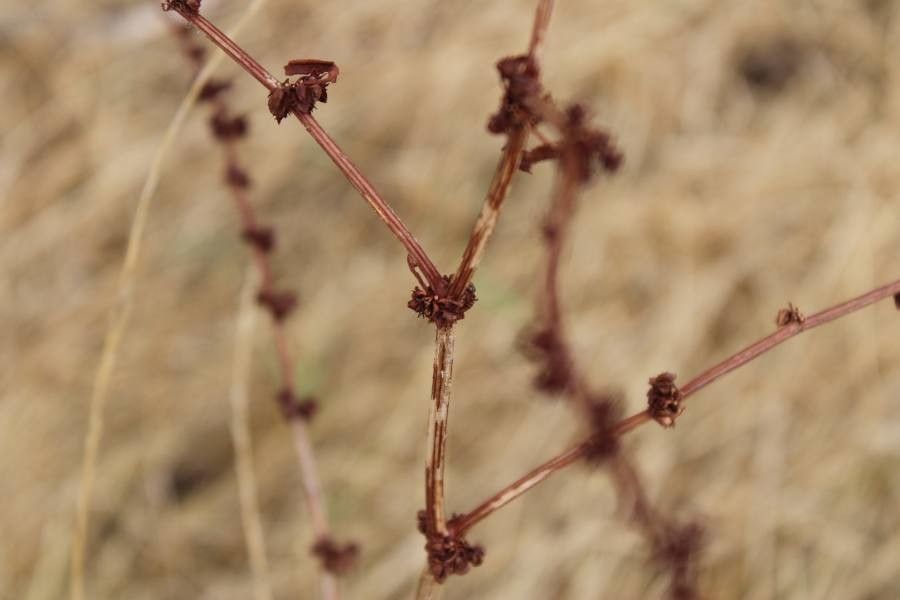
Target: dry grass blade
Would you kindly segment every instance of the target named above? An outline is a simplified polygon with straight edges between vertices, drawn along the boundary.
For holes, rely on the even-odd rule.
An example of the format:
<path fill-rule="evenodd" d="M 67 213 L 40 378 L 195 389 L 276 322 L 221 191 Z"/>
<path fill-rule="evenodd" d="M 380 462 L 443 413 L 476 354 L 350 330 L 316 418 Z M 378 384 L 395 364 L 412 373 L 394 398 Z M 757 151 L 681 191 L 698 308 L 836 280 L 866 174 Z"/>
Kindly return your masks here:
<path fill-rule="evenodd" d="M 256 479 L 253 466 L 252 445 L 248 420 L 248 398 L 249 378 L 252 356 L 252 340 L 256 322 L 255 291 L 257 284 L 256 271 L 252 267 L 247 269 L 241 292 L 234 347 L 234 363 L 232 369 L 232 380 L 229 394 L 231 409 L 230 429 L 235 451 L 235 468 L 239 495 L 241 520 L 252 575 L 255 600 L 272 600 L 273 596 L 260 512 L 258 503 Z"/>
<path fill-rule="evenodd" d="M 139 197 L 130 229 L 124 262 L 119 277 L 116 294 L 98 368 L 95 375 L 89 406 L 89 419 L 82 468 L 81 484 L 76 509 L 76 521 L 73 537 L 70 570 L 70 596 L 72 600 L 83 600 L 85 594 L 84 579 L 86 550 L 89 532 L 89 513 L 104 422 L 104 413 L 109 391 L 112 373 L 115 367 L 119 348 L 133 308 L 133 296 L 140 249 L 151 203 L 159 182 L 163 163 L 202 87 L 217 67 L 221 59 L 213 59 L 199 74 L 179 106 L 163 136 L 150 167 Z M 236 35 L 266 0 L 255 0 L 246 10 L 231 32 Z"/>

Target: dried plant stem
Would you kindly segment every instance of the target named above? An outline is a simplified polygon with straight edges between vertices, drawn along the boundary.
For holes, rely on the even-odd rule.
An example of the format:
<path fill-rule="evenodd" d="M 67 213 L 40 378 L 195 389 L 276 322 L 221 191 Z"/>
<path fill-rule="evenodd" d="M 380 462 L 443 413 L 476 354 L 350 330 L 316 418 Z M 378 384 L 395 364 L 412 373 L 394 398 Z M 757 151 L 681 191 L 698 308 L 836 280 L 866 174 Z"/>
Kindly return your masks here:
<path fill-rule="evenodd" d="M 510 134 L 496 170 L 480 214 L 472 232 L 459 266 L 453 279 L 449 293 L 450 297 L 459 297 L 470 282 L 481 260 L 488 241 L 493 232 L 499 217 L 501 206 L 507 195 L 513 177 L 517 170 L 529 136 L 530 126 L 522 126 Z"/>
<path fill-rule="evenodd" d="M 683 400 L 721 377 L 759 357 L 794 336 L 857 311 L 883 299 L 900 294 L 900 279 L 807 317 L 803 322 L 791 323 L 780 328 L 772 334 L 763 338 L 703 372 L 680 388 Z M 574 446 L 532 470 L 504 488 L 461 517 L 454 520 L 454 534 L 463 535 L 479 522 L 555 473 L 581 460 L 592 447 L 588 440 Z M 619 422 L 612 430 L 613 435 L 621 436 L 652 420 L 648 411 L 641 411 Z"/>
<path fill-rule="evenodd" d="M 315 458 L 306 423 L 301 417 L 289 417 L 289 424 L 300 469 L 301 483 L 307 511 L 310 516 L 315 540 L 330 539 L 330 530 Z M 296 398 L 296 387 L 288 338 L 284 319 L 272 318 L 272 333 L 278 358 L 282 391 L 292 398 Z M 276 293 L 273 271 L 268 250 L 257 244 L 250 244 L 260 281 L 259 288 L 260 295 L 270 295 Z M 243 187 L 229 185 L 244 231 L 256 231 L 258 226 L 253 207 Z M 325 600 L 338 600 L 339 596 L 336 576 L 324 568 L 320 568 L 322 596 Z M 230 165 L 238 165 L 235 143 L 228 140 L 225 144 L 226 162 Z"/>
<path fill-rule="evenodd" d="M 528 52 L 532 59 L 537 61 L 539 57 L 539 51 L 548 30 L 554 7 L 554 0 L 541 0 L 536 10 Z"/>
<path fill-rule="evenodd" d="M 417 586 L 415 596 L 415 600 L 439 600 L 443 593 L 444 587 L 435 580 L 429 568 L 426 566 L 422 571 Z"/>
<path fill-rule="evenodd" d="M 235 466 L 239 497 L 241 521 L 251 570 L 255 600 L 272 600 L 273 595 L 268 573 L 268 563 L 257 495 L 256 479 L 253 466 L 252 445 L 248 423 L 248 384 L 252 355 L 252 338 L 256 320 L 254 298 L 257 285 L 255 272 L 251 267 L 247 273 L 242 291 L 236 331 L 230 395 L 231 415 L 230 427 L 232 440 L 235 448 Z"/>
<path fill-rule="evenodd" d="M 434 289 L 442 289 L 443 285 L 440 273 L 425 251 L 402 221 L 371 183 L 325 131 L 312 115 L 294 110 L 295 115 L 309 133 L 397 238 L 422 270 L 423 274 Z M 279 81 L 229 37 L 199 13 L 193 12 L 176 3 L 172 7 L 186 20 L 201 31 L 239 65 L 271 92 L 279 87 Z"/>
<path fill-rule="evenodd" d="M 431 401 L 428 419 L 427 451 L 425 467 L 426 520 L 428 535 L 447 535 L 447 526 L 444 508 L 444 478 L 447 432 L 451 393 L 454 341 L 454 334 L 452 326 L 436 328 Z"/>
<path fill-rule="evenodd" d="M 484 251 L 498 220 L 501 207 L 508 193 L 513 177 L 518 169 L 522 154 L 527 145 L 532 126 L 526 124 L 516 128 L 509 135 L 496 169 L 481 211 L 451 285 L 449 296 L 455 298 L 460 297 L 470 282 L 483 257 Z M 529 47 L 528 54 L 537 66 L 539 51 L 547 32 L 554 7 L 554 0 L 540 0 L 535 15 Z"/>

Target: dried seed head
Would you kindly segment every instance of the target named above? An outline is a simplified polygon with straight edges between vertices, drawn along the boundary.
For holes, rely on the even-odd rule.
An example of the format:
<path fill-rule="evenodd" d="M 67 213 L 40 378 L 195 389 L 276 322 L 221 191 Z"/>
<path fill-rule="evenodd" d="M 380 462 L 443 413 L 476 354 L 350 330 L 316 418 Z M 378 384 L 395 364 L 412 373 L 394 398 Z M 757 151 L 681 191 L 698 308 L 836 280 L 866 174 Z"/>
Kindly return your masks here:
<path fill-rule="evenodd" d="M 540 82 L 538 68 L 533 58 L 527 55 L 521 55 L 502 59 L 496 64 L 505 90 L 500 107 L 496 113 L 490 117 L 487 128 L 493 134 L 506 134 L 527 123 L 536 123 L 540 121 L 539 116 L 534 114 L 529 107 L 533 100 L 541 96 L 543 92 Z"/>
<path fill-rule="evenodd" d="M 291 388 L 283 388 L 278 394 L 276 398 L 280 409 L 286 421 L 290 421 L 294 419 L 300 419 L 306 421 L 310 421 L 318 410 L 318 402 L 312 396 L 306 396 L 299 400 Z"/>
<path fill-rule="evenodd" d="M 428 567 L 435 580 L 439 583 L 444 582 L 449 575 L 462 575 L 468 572 L 472 566 L 478 566 L 482 564 L 485 552 L 482 546 L 469 544 L 466 540 L 460 537 L 436 535 L 427 540 L 425 548 L 428 558 Z"/>
<path fill-rule="evenodd" d="M 265 253 L 269 253 L 274 249 L 275 241 L 275 235 L 273 229 L 269 227 L 254 226 L 256 227 L 245 229 L 242 233 L 242 237 L 245 242 Z"/>
<path fill-rule="evenodd" d="M 537 364 L 540 369 L 535 377 L 533 384 L 536 389 L 551 395 L 560 394 L 573 387 L 574 371 L 573 363 L 568 350 L 557 326 L 551 324 L 536 330 L 526 329 L 521 338 L 520 348 L 525 357 Z"/>
<path fill-rule="evenodd" d="M 574 173 L 578 180 L 584 182 L 588 181 L 595 172 L 595 161 L 599 162 L 603 169 L 610 173 L 615 172 L 623 162 L 623 157 L 612 141 L 611 137 L 607 132 L 589 127 L 587 123 L 587 112 L 581 105 L 575 104 L 566 109 L 566 123 L 563 133 L 563 139 L 560 144 L 560 155 L 565 157 L 573 167 Z"/>
<path fill-rule="evenodd" d="M 243 189 L 250 187 L 251 181 L 246 171 L 240 166 L 234 163 L 229 163 L 226 169 L 225 177 L 226 183 L 236 188 Z"/>
<path fill-rule="evenodd" d="M 651 417 L 664 427 L 668 428 L 674 426 L 676 420 L 684 411 L 681 392 L 675 384 L 676 374 L 665 372 L 649 380 L 650 389 L 647 394 L 648 400 L 648 405 Z"/>
<path fill-rule="evenodd" d="M 231 81 L 225 80 L 209 79 L 202 87 L 198 95 L 198 100 L 202 102 L 208 102 L 213 100 L 219 96 L 223 92 L 227 90 L 232 86 Z"/>
<path fill-rule="evenodd" d="M 790 303 L 788 303 L 788 307 L 780 309 L 777 314 L 775 321 L 778 326 L 781 327 L 794 323 L 801 324 L 805 322 L 805 316 L 801 313 L 797 307 Z"/>
<path fill-rule="evenodd" d="M 256 298 L 258 303 L 268 309 L 275 321 L 282 321 L 296 308 L 297 300 L 296 294 L 290 291 L 264 290 L 258 293 Z"/>
<path fill-rule="evenodd" d="M 233 140 L 245 136 L 248 129 L 246 118 L 241 115 L 231 117 L 223 110 L 217 110 L 210 119 L 210 127 L 215 137 L 221 140 Z"/>
<path fill-rule="evenodd" d="M 311 553 L 319 559 L 324 569 L 329 572 L 336 575 L 344 574 L 354 566 L 359 554 L 359 548 L 358 544 L 352 542 L 341 545 L 336 542 L 330 537 L 320 538 L 311 548 Z"/>
<path fill-rule="evenodd" d="M 281 83 L 279 87 L 271 91 L 268 98 L 268 107 L 278 123 L 289 114 L 295 110 L 306 114 L 311 113 L 317 102 L 327 102 L 327 85 L 336 82 L 339 72 L 337 65 L 333 62 L 313 59 L 291 60 L 284 68 L 287 76 L 300 75 L 298 79 L 293 81 L 287 80 Z"/>
<path fill-rule="evenodd" d="M 406 305 L 421 317 L 425 318 L 441 327 L 446 327 L 464 318 L 465 314 L 474 304 L 477 300 L 476 291 L 474 285 L 469 283 L 459 298 L 450 298 L 442 294 L 438 294 L 430 285 L 426 285 L 424 290 L 418 286 L 413 289 L 410 301 Z M 449 290 L 453 280 L 453 276 L 443 275 L 444 290 Z"/>

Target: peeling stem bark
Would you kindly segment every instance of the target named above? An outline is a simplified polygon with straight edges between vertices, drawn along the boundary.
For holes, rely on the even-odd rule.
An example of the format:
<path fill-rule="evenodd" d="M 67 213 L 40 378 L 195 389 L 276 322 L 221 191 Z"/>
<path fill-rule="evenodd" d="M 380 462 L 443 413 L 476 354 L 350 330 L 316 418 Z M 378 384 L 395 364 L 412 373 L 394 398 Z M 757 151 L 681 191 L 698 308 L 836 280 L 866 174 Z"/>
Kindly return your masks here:
<path fill-rule="evenodd" d="M 431 400 L 428 419 L 427 452 L 425 470 L 426 524 L 430 534 L 446 535 L 448 531 L 444 507 L 444 478 L 447 432 L 451 393 L 454 341 L 454 333 L 451 326 L 436 328 Z"/>
<path fill-rule="evenodd" d="M 460 297 L 472 278 L 483 257 L 484 251 L 498 221 L 501 207 L 509 191 L 513 177 L 517 170 L 529 136 L 530 128 L 526 126 L 515 130 L 509 137 L 497 167 L 480 214 L 477 220 L 450 288 L 449 296 Z"/>

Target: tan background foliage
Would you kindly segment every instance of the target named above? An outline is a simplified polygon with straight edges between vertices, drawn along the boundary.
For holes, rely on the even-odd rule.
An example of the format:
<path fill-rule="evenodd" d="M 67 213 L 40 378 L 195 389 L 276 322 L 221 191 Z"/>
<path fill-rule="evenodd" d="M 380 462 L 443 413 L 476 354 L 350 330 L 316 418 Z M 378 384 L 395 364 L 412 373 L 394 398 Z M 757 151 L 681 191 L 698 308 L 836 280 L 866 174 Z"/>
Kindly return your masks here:
<path fill-rule="evenodd" d="M 624 391 L 630 411 L 641 408 L 648 376 L 670 369 L 684 379 L 772 329 L 775 313 L 790 300 L 808 313 L 900 276 L 900 66 L 900 7 L 893 1 L 567 0 L 557 7 L 546 48 L 546 81 L 559 99 L 583 101 L 615 134 L 627 158 L 623 171 L 587 192 L 565 260 L 564 298 L 579 360 L 597 385 Z M 0 29 L 2 155 L 0 173 L 0 599 L 63 598 L 89 395 L 135 202 L 155 149 L 188 85 L 189 70 L 154 3 L 45 1 L 5 4 Z M 900 317 L 889 301 L 797 339 L 696 396 L 673 432 L 647 426 L 627 439 L 654 499 L 668 510 L 699 518 L 710 534 L 701 580 L 708 598 L 897 598 L 900 588 Z M 151 210 L 138 278 L 136 304 L 115 371 L 94 498 L 87 595 L 99 599 L 244 599 L 250 594 L 228 427 L 228 390 L 238 298 L 247 260 L 233 208 L 220 182 L 221 161 L 197 109 L 169 153 Z M 323 410 L 312 428 L 337 535 L 362 541 L 363 561 L 345 583 L 347 599 L 406 598 L 424 559 L 414 513 L 423 505 L 421 480 L 431 360 L 431 329 L 404 307 L 412 284 L 400 247 L 310 139 L 292 121 L 275 126 L 258 85 L 225 64 L 219 72 L 236 77 L 232 105 L 250 114 L 252 133 L 243 150 L 260 215 L 279 229 L 279 280 L 299 291 L 302 307 L 289 325 L 300 388 L 320 395 Z M 455 265 L 480 204 L 502 141 L 483 128 L 500 95 L 494 61 L 526 47 L 533 2 L 520 0 L 270 2 L 238 39 L 271 70 L 296 57 L 332 58 L 343 73 L 317 117 L 381 190 L 445 271 Z M 533 370 L 516 350 L 517 335 L 529 319 L 541 249 L 536 231 L 550 191 L 551 169 L 542 164 L 517 180 L 477 283 L 480 302 L 459 327 L 448 473 L 448 508 L 461 511 L 577 438 L 581 425 L 565 405 L 540 397 L 529 387 Z M 649 565 L 643 542 L 621 517 L 605 474 L 578 467 L 555 477 L 472 532 L 488 548 L 485 565 L 449 582 L 447 598 L 656 598 L 665 582 Z M 254 342 L 252 428 L 266 539 L 277 598 L 311 598 L 315 575 L 291 442 L 272 402 L 277 372 L 268 329 L 260 318 Z M 243 3 L 218 1 L 203 10 L 225 27 L 239 18 Z"/>

